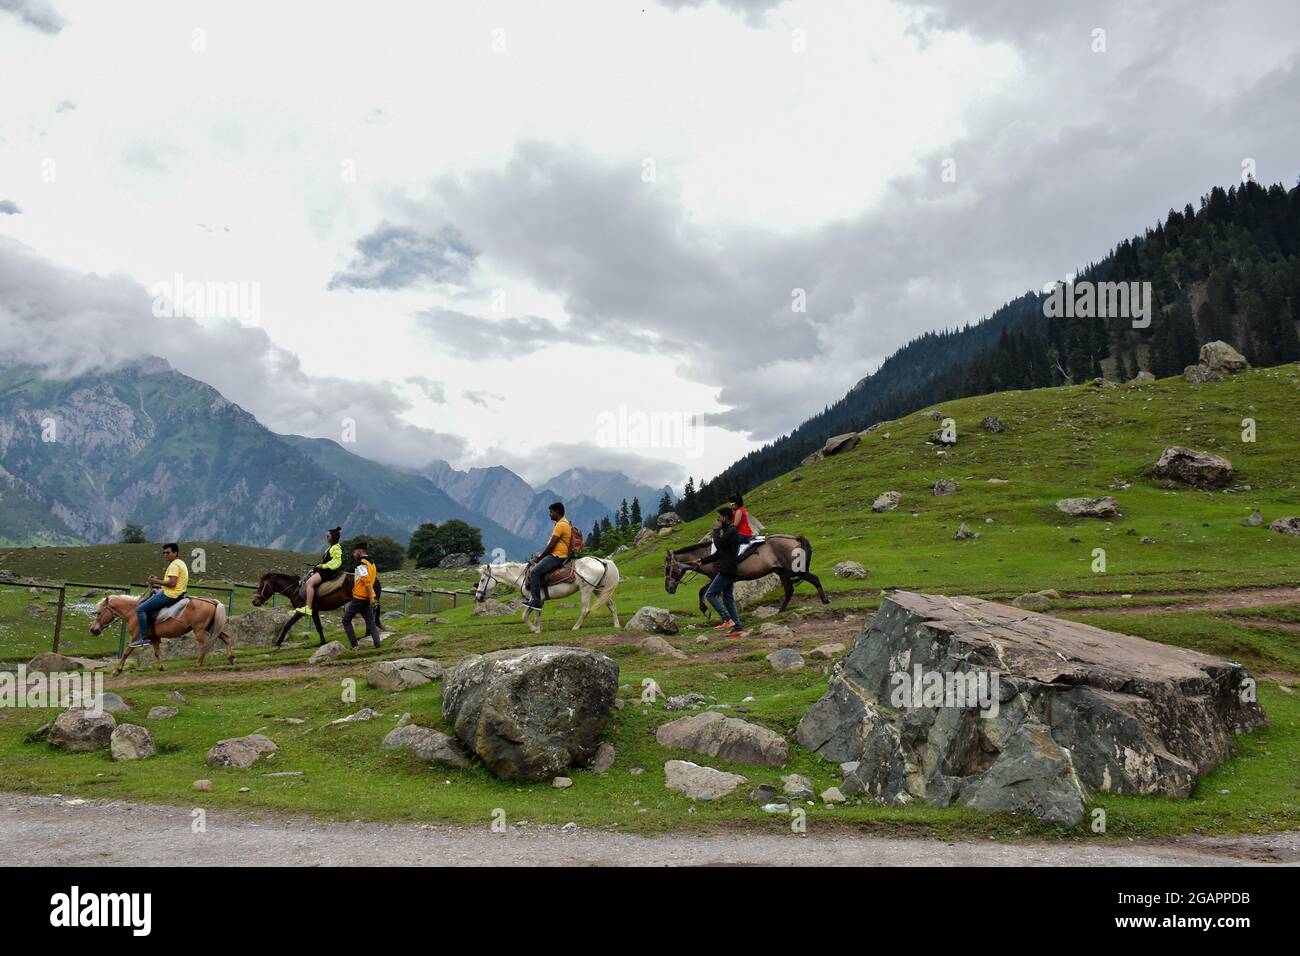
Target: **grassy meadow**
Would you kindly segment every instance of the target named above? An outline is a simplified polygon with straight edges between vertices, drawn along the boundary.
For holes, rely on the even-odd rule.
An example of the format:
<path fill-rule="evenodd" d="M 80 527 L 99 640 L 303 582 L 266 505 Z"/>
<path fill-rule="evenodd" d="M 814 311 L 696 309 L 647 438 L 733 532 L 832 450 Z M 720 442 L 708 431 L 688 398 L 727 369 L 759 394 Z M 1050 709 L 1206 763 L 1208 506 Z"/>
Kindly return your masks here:
<path fill-rule="evenodd" d="M 889 588 L 1007 598 L 1052 587 L 1062 592 L 1051 613 L 1121 632 L 1239 660 L 1257 676 L 1270 726 L 1239 738 L 1239 755 L 1201 780 L 1191 799 L 1096 797 L 1107 813 L 1107 833 L 1049 826 L 1023 817 L 926 806 L 806 805 L 809 833 L 832 828 L 1006 838 L 1043 835 L 1093 839 L 1277 830 L 1300 827 L 1300 540 L 1270 531 L 1266 522 L 1300 512 L 1300 368 L 1286 365 L 1196 387 L 1176 378 L 1138 387 L 1075 387 L 985 396 L 953 402 L 879 426 L 851 451 L 802 467 L 746 494 L 748 504 L 770 532 L 802 532 L 814 543 L 813 563 L 833 601 L 824 608 L 802 584 L 788 612 L 768 619 L 793 627 L 793 638 L 720 639 L 697 614 L 695 580 L 670 597 L 663 588 L 663 548 L 696 542 L 710 523 L 701 518 L 618 560 L 624 580 L 615 598 L 624 621 L 643 604 L 677 611 L 683 631 L 671 640 L 686 658 L 659 657 L 636 649 L 637 635 L 614 630 L 604 610 L 575 633 L 576 598 L 548 605 L 542 635 L 531 635 L 516 617 L 480 617 L 468 606 L 436 611 L 448 624 L 412 614 L 386 623 L 398 637 L 419 633 L 429 640 L 415 651 L 361 649 L 323 666 L 304 666 L 312 647 L 242 650 L 233 669 L 213 657 L 201 673 L 189 661 L 170 661 L 161 676 L 144 667 L 108 684 L 134 707 L 127 720 L 149 726 L 161 752 L 147 761 L 115 764 L 106 753 L 64 754 L 24 739 L 52 713 L 11 708 L 0 711 L 0 776 L 9 790 L 265 810 L 301 810 L 333 818 L 488 824 L 499 807 L 511 822 L 653 830 L 721 826 L 789 830 L 789 816 L 766 814 L 743 787 L 720 801 L 692 803 L 663 786 L 663 762 L 676 756 L 743 774 L 753 786 L 796 772 L 811 777 L 818 792 L 839 782 L 839 769 L 793 744 L 794 725 L 824 689 L 831 664 L 808 659 L 807 651 L 825 642 L 849 643 Z M 605 728 L 618 759 L 606 775 L 575 769 L 570 790 L 497 781 L 478 763 L 465 771 L 433 766 L 377 745 L 403 712 L 442 731 L 439 683 L 388 695 L 365 685 L 365 669 L 376 659 L 424 654 L 450 666 L 468 654 L 544 642 L 597 647 L 619 662 L 625 703 Z M 646 677 L 671 696 L 691 691 L 792 739 L 789 764 L 779 769 L 737 765 L 659 747 L 653 729 L 682 714 L 639 700 Z M 137 580 L 155 564 L 153 544 L 140 554 L 140 567 L 77 548 L 0 551 L 0 567 L 41 578 Z M 1163 487 L 1149 476 L 1152 463 L 1172 443 L 1218 452 L 1234 462 L 1236 481 L 1219 493 Z M 20 587 L 0 584 L 0 653 L 12 661 L 25 655 L 39 600 Z M 280 744 L 279 753 L 247 770 L 210 770 L 203 757 L 216 739 L 262 732 Z M 1057 498 L 1115 495 L 1123 516 L 1113 521 L 1069 517 L 1054 509 Z M 472 588 L 474 572 L 384 575 L 388 592 L 408 585 Z M 779 646 L 799 646 L 810 663 L 802 672 L 776 674 L 764 655 Z M 1268 587 L 1268 601 L 1245 607 L 1213 607 L 1217 592 Z M 957 422 L 958 444 L 951 449 L 928 444 L 934 409 Z M 148 721 L 143 714 L 179 689 L 189 701 L 172 720 Z M 264 553 L 238 574 L 222 569 L 226 579 L 249 580 L 283 560 Z M 870 571 L 867 580 L 837 579 L 830 567 L 841 560 L 859 561 Z M 903 494 L 896 512 L 873 514 L 873 499 L 888 489 Z M 373 721 L 330 725 L 365 705 L 383 714 Z M 957 494 L 936 498 L 929 489 L 939 477 L 958 482 Z M 979 426 L 985 415 L 997 415 L 1006 430 L 992 434 Z M 1243 418 L 1256 420 L 1256 441 L 1242 442 Z M 951 536 L 962 522 L 981 536 L 961 542 Z M 337 614 L 327 617 L 327 638 L 341 637 Z M 196 778 L 212 779 L 211 793 L 190 790 Z M 1265 527 L 1244 524 L 1253 509 L 1263 512 Z M 67 622 L 68 633 L 85 633 L 85 617 Z"/>

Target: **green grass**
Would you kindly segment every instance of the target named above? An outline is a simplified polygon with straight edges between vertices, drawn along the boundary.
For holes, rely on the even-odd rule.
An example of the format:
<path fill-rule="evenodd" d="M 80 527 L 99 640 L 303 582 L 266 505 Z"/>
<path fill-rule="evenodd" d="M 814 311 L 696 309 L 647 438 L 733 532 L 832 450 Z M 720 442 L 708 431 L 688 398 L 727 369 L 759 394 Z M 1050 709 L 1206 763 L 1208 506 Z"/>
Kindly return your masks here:
<path fill-rule="evenodd" d="M 1107 837 L 1265 831 L 1300 827 L 1300 632 L 1300 602 L 1222 611 L 1181 610 L 1203 590 L 1297 584 L 1300 540 L 1242 524 L 1255 507 L 1269 520 L 1300 511 L 1294 460 L 1300 440 L 1297 369 L 1259 370 L 1200 388 L 1172 379 L 1133 389 L 1068 388 L 980 397 L 939 406 L 958 423 L 960 444 L 944 453 L 926 441 L 936 424 L 923 412 L 883 425 L 849 452 L 798 469 L 746 495 L 768 531 L 805 533 L 814 543 L 813 566 L 833 598 L 825 610 L 802 585 L 790 612 L 773 620 L 804 620 L 801 647 L 845 638 L 825 613 L 860 615 L 879 605 L 881 589 L 898 588 L 1005 598 L 1048 587 L 1064 593 L 1055 614 L 1102 607 L 1106 613 L 1075 616 L 1086 623 L 1239 660 L 1256 674 L 1270 726 L 1238 739 L 1240 754 L 1201 780 L 1190 799 L 1096 797 L 1107 813 Z M 232 683 L 214 679 L 226 664 L 209 660 L 210 681 L 181 682 L 194 673 L 193 663 L 174 661 L 156 678 L 143 669 L 120 688 L 140 716 L 175 685 L 192 701 L 176 720 L 150 725 L 165 751 L 150 761 L 115 765 L 105 754 L 61 754 L 22 738 L 50 715 L 11 709 L 0 713 L 0 773 L 12 789 L 266 810 L 302 810 L 330 817 L 442 821 L 485 826 L 498 806 L 512 820 L 649 830 L 717 826 L 786 828 L 789 818 L 768 816 L 747 799 L 748 786 L 721 802 L 693 804 L 663 788 L 663 761 L 678 756 L 742 773 L 755 785 L 796 771 L 812 778 L 818 791 L 839 781 L 839 769 L 792 744 L 789 764 L 780 770 L 741 766 L 662 749 L 653 729 L 678 715 L 636 702 L 642 678 L 653 677 L 667 695 L 696 691 L 749 713 L 729 711 L 788 735 L 826 686 L 827 665 L 777 676 L 762 657 L 774 643 L 753 636 L 722 657 L 718 639 L 698 646 L 689 627 L 674 641 L 687 659 L 667 660 L 641 653 L 601 610 L 580 633 L 569 631 L 578 611 L 572 599 L 548 605 L 544 634 L 533 636 L 514 618 L 476 618 L 469 607 L 438 610 L 451 624 L 407 618 L 390 623 L 398 635 L 430 634 L 435 642 L 416 651 L 451 665 L 469 653 L 546 642 L 599 648 L 619 662 L 629 704 L 611 719 L 605 735 L 619 750 L 615 767 L 604 777 L 577 769 L 571 790 L 498 782 L 479 765 L 463 771 L 426 767 L 410 756 L 377 748 L 401 712 L 442 730 L 438 684 L 395 695 L 378 694 L 359 680 L 355 704 L 339 699 L 342 678 L 362 678 L 368 661 L 411 654 L 386 648 L 347 655 L 319 676 L 290 667 L 271 678 Z M 808 806 L 809 825 L 956 836 L 1093 836 L 1087 822 L 1068 830 L 1017 817 L 919 805 L 886 808 L 859 801 L 836 809 Z M 623 580 L 616 597 L 624 621 L 642 605 L 666 606 L 695 621 L 696 580 L 669 597 L 663 589 L 663 549 L 697 541 L 709 524 L 702 518 L 619 560 Z M 1164 445 L 1176 443 L 1214 450 L 1234 460 L 1242 490 L 1213 493 L 1160 487 L 1148 473 Z M 261 730 L 282 746 L 275 758 L 246 771 L 210 771 L 203 756 L 215 740 Z M 1052 507 L 1059 497 L 1115 494 L 1124 517 L 1113 522 L 1069 518 Z M 241 648 L 237 673 L 303 662 L 311 647 L 274 652 Z M 408 583 L 465 589 L 474 574 L 407 571 L 384 578 L 389 593 Z M 858 560 L 871 571 L 866 582 L 836 579 L 829 570 L 839 560 Z M 322 726 L 365 705 L 385 714 L 372 724 Z M 886 489 L 903 492 L 903 506 L 891 514 L 872 514 L 871 501 Z M 1 622 L 26 612 L 29 595 L 0 595 Z M 928 485 L 941 476 L 959 482 L 957 495 L 935 499 Z M 1249 415 L 1260 423 L 1257 444 L 1239 443 L 1240 420 Z M 954 542 L 951 532 L 963 521 L 982 534 L 974 541 Z M 989 413 L 1002 418 L 1007 431 L 989 435 L 978 424 Z M 26 574 L 14 552 L 0 552 L 0 566 Z M 213 793 L 197 794 L 189 786 L 199 776 L 214 780 Z M 1106 571 L 1093 572 L 1093 548 L 1106 549 Z M 328 639 L 340 636 L 336 615 L 326 620 Z M 303 777 L 267 778 L 265 772 L 302 771 Z M 274 721 L 285 715 L 309 721 L 296 727 Z"/>

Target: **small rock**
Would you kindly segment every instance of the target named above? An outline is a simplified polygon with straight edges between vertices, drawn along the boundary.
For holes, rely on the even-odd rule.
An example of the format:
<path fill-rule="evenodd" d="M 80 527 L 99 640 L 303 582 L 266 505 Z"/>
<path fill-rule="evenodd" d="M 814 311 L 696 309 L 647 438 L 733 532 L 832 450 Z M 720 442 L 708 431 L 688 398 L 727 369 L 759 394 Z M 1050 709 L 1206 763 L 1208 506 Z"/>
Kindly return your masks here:
<path fill-rule="evenodd" d="M 972 531 L 965 523 L 961 523 L 952 536 L 954 540 L 966 540 L 975 539 L 980 537 L 979 533 Z"/>
<path fill-rule="evenodd" d="M 777 672 L 791 672 L 801 670 L 805 665 L 805 661 L 797 650 L 790 648 L 781 648 L 770 653 L 765 657 Z"/>
<path fill-rule="evenodd" d="M 673 646 L 663 638 L 656 635 L 652 635 L 644 638 L 637 643 L 638 650 L 655 655 L 682 659 L 686 658 L 686 654 Z"/>
<path fill-rule="evenodd" d="M 602 775 L 612 768 L 616 758 L 616 748 L 608 742 L 602 742 L 598 748 L 590 766 L 591 770 Z"/>
<path fill-rule="evenodd" d="M 552 787 L 558 789 L 566 789 L 571 787 L 573 782 L 569 777 L 558 776 L 552 779 Z"/>
<path fill-rule="evenodd" d="M 821 798 L 824 802 L 829 804 L 834 803 L 844 803 L 846 799 L 838 787 L 831 787 L 821 793 Z"/>
<path fill-rule="evenodd" d="M 940 479 L 935 481 L 932 487 L 933 496 L 951 496 L 957 492 L 958 486 L 955 482 L 948 479 Z"/>
<path fill-rule="evenodd" d="M 635 613 L 625 626 L 625 630 L 672 635 L 678 633 L 678 624 L 671 612 L 666 609 L 649 606 L 644 606 Z"/>
<path fill-rule="evenodd" d="M 338 641 L 331 641 L 320 647 L 309 657 L 308 664 L 318 664 L 333 660 L 340 656 L 343 652 L 343 645 Z"/>
<path fill-rule="evenodd" d="M 192 787 L 193 790 L 203 792 L 209 792 L 213 789 L 211 781 L 207 779 L 198 779 L 193 782 Z"/>
<path fill-rule="evenodd" d="M 812 782 L 809 778 L 798 774 L 792 774 L 782 777 L 783 793 L 791 798 L 801 800 L 812 800 L 815 794 Z"/>
<path fill-rule="evenodd" d="M 155 706 L 149 710 L 145 719 L 154 720 L 165 720 L 175 718 L 180 713 L 176 708 L 168 706 Z"/>
<path fill-rule="evenodd" d="M 843 561 L 833 565 L 833 572 L 835 576 L 846 579 L 863 579 L 867 577 L 867 571 L 862 564 L 852 561 Z"/>
<path fill-rule="evenodd" d="M 810 658 L 821 660 L 828 660 L 845 651 L 846 647 L 841 643 L 828 643 L 814 648 L 809 654 Z"/>
<path fill-rule="evenodd" d="M 747 781 L 745 777 L 680 760 L 668 760 L 664 766 L 666 788 L 682 793 L 692 800 L 711 800 L 726 796 Z"/>

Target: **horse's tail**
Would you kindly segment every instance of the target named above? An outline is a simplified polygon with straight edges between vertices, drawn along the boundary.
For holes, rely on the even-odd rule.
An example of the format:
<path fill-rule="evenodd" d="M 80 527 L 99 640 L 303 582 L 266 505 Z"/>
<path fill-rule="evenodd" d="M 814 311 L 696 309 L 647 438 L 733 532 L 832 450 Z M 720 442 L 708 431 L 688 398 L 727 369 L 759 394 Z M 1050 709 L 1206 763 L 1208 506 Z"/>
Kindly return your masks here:
<path fill-rule="evenodd" d="M 808 538 L 803 535 L 798 535 L 797 538 L 799 544 L 805 555 L 805 571 L 811 571 L 812 563 L 813 548 Z"/>
<path fill-rule="evenodd" d="M 225 604 L 218 599 L 215 603 L 214 617 L 211 630 L 211 634 L 214 639 L 221 639 L 223 636 L 227 618 L 227 609 Z"/>

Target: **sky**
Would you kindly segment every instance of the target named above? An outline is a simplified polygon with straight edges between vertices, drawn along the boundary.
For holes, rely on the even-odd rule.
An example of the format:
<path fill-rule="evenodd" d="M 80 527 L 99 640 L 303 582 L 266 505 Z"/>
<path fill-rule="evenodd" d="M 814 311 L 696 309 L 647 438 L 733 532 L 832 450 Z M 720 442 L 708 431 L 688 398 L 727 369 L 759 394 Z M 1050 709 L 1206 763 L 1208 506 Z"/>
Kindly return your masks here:
<path fill-rule="evenodd" d="M 0 0 L 0 351 L 65 376 L 154 354 L 211 385 L 275 430 L 351 442 L 351 451 L 401 466 L 505 464 L 535 483 L 574 465 L 618 469 L 654 485 L 709 477 L 832 402 L 918 333 L 977 321 L 1013 297 L 1061 278 L 1248 167 L 1261 182 L 1294 185 L 1300 169 L 1300 6 L 1289 0 L 1234 2 L 995 0 L 571 0 L 565 3 L 255 2 Z"/>

